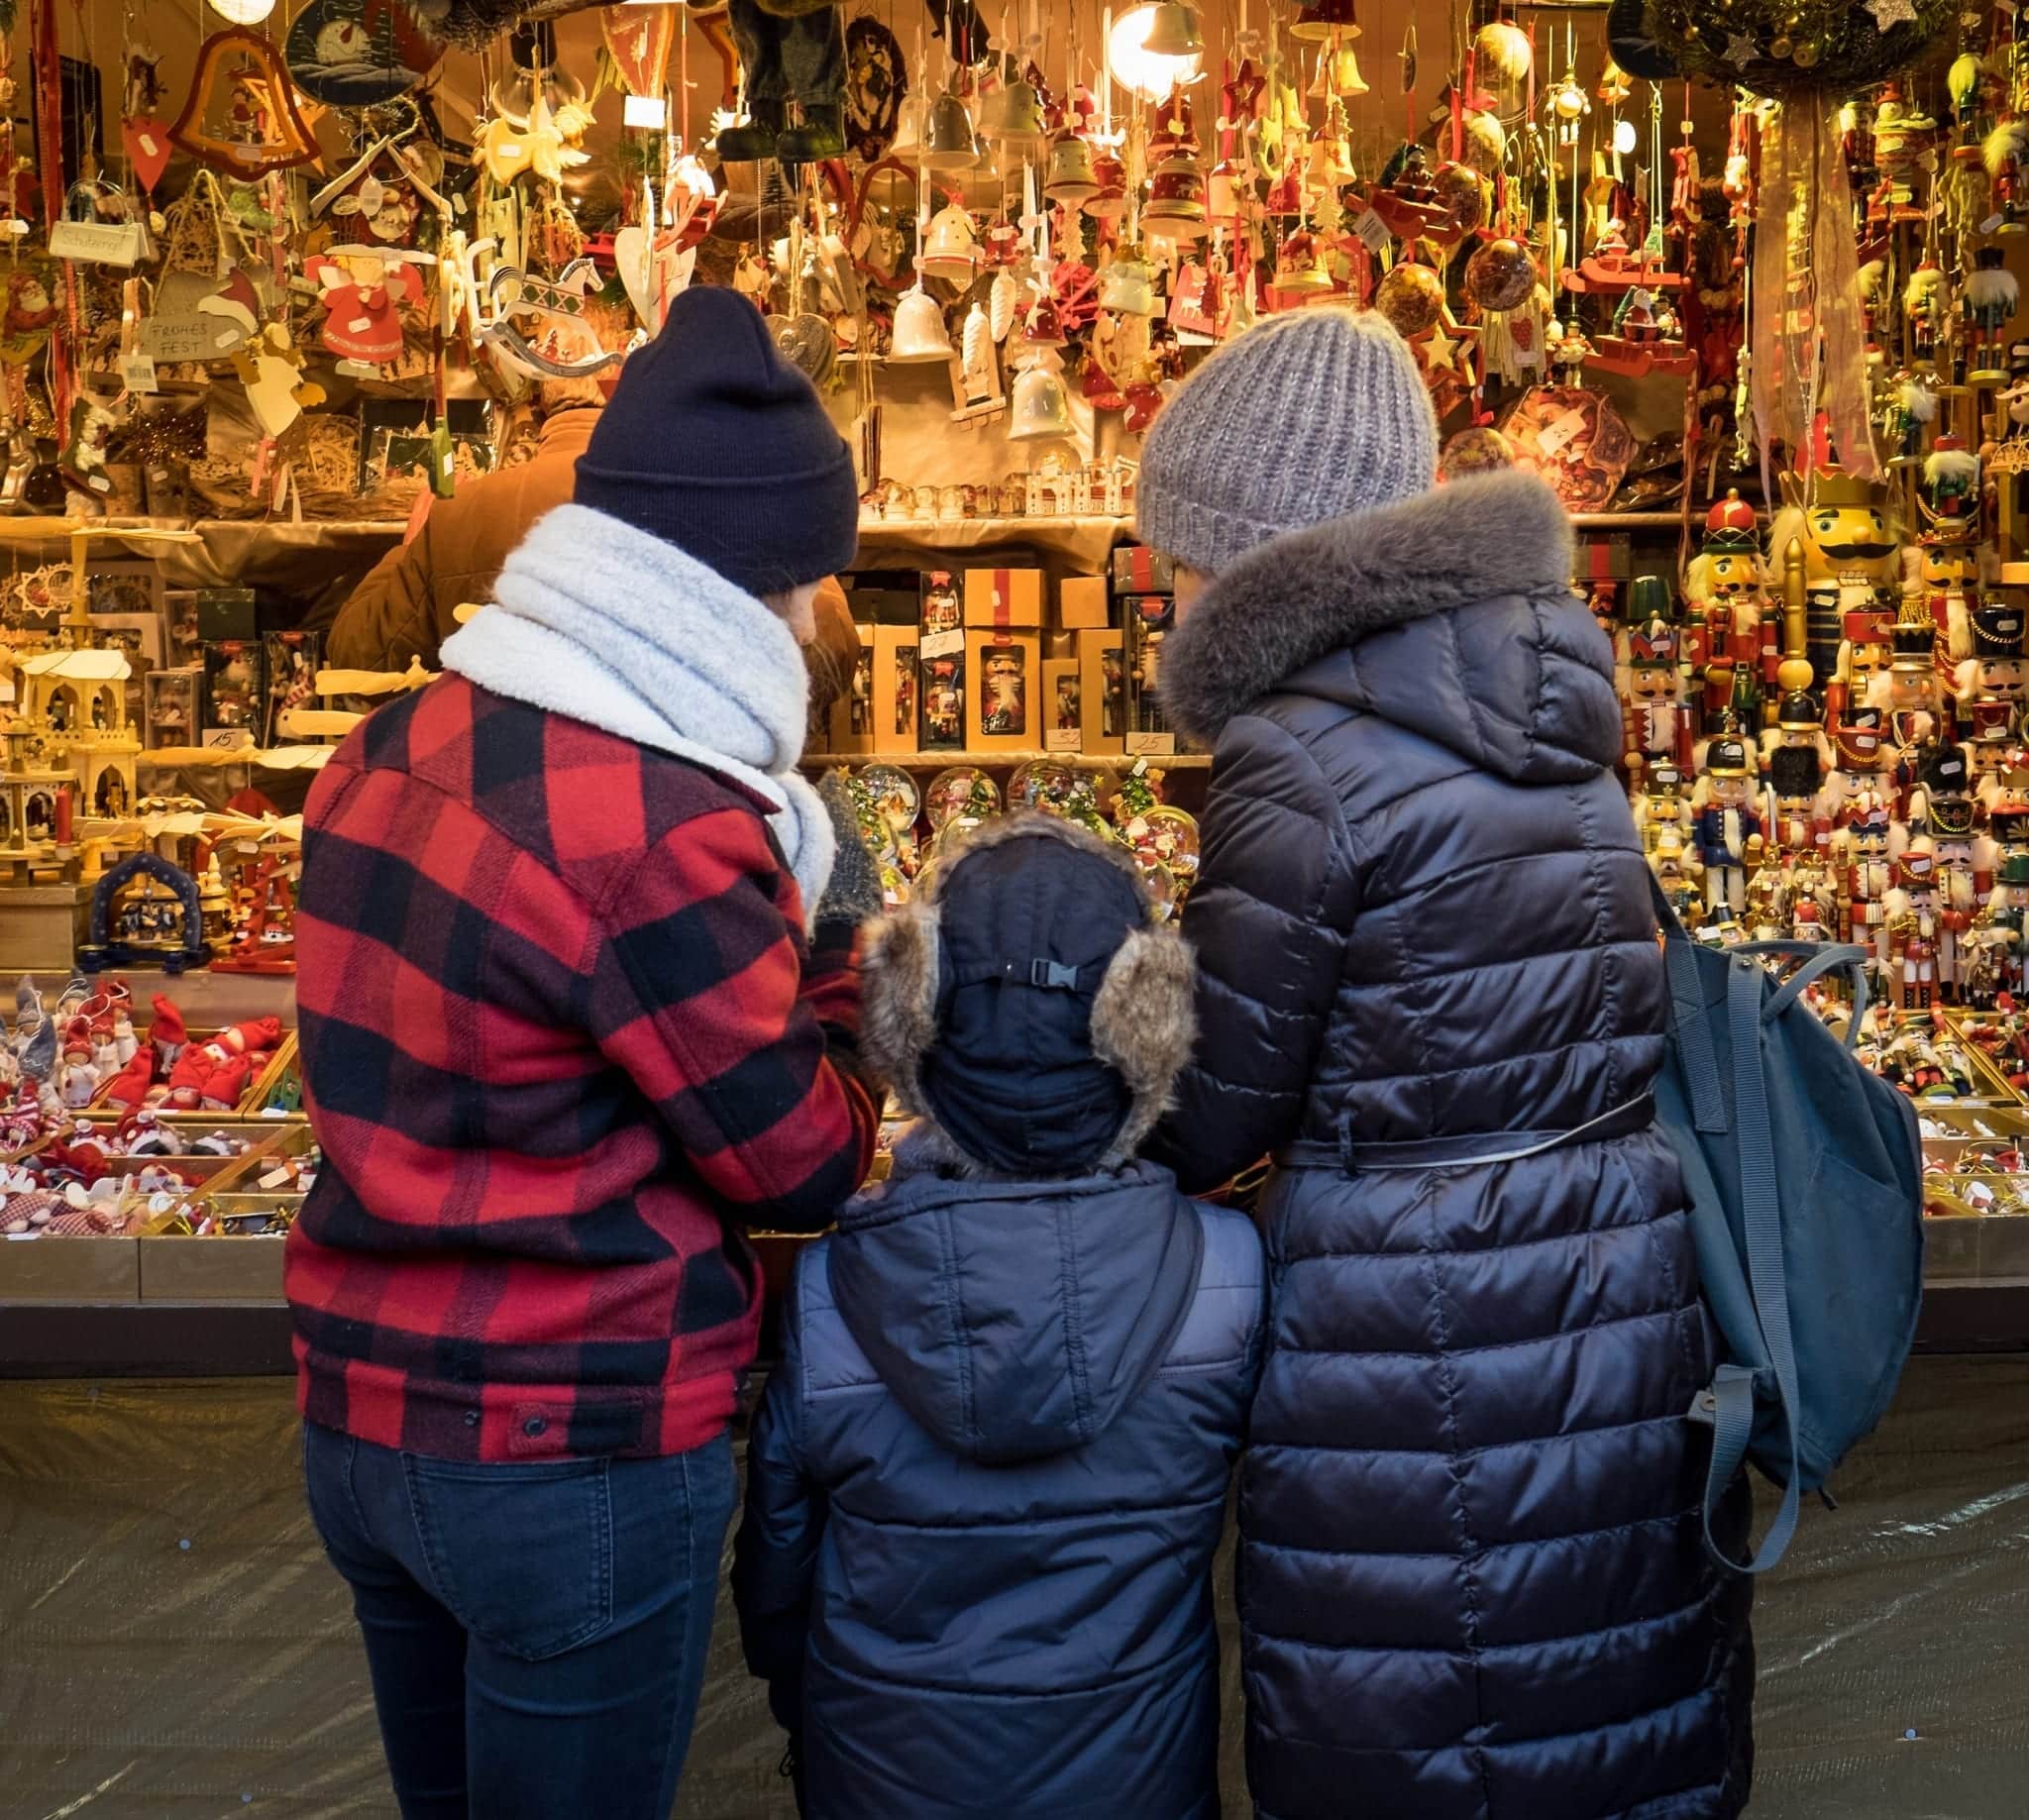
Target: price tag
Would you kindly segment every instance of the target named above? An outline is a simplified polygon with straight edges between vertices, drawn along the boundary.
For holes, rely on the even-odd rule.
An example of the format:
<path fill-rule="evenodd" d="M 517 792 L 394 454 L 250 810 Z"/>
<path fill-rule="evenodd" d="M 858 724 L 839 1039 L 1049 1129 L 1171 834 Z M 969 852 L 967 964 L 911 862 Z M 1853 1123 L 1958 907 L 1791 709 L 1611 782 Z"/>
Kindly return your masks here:
<path fill-rule="evenodd" d="M 127 391 L 138 394 L 156 394 L 159 390 L 156 361 L 148 354 L 134 354 L 122 358 L 119 364 L 119 373 L 122 384 Z"/>
<path fill-rule="evenodd" d="M 1372 208 L 1366 208 L 1350 223 L 1352 231 L 1372 253 L 1377 254 L 1387 251 L 1394 237 L 1384 221 Z"/>
<path fill-rule="evenodd" d="M 285 1167 L 277 1167 L 261 1176 L 259 1185 L 264 1190 L 273 1190 L 288 1184 L 293 1180 L 291 1171 Z"/>
<path fill-rule="evenodd" d="M 1539 432 L 1537 440 L 1540 452 L 1547 458 L 1555 458 L 1571 440 L 1586 428 L 1586 419 L 1583 412 L 1573 409 L 1554 419 Z"/>
<path fill-rule="evenodd" d="M 963 629 L 926 634 L 919 641 L 919 655 L 925 659 L 931 659 L 962 654 L 965 648 L 965 634 Z"/>

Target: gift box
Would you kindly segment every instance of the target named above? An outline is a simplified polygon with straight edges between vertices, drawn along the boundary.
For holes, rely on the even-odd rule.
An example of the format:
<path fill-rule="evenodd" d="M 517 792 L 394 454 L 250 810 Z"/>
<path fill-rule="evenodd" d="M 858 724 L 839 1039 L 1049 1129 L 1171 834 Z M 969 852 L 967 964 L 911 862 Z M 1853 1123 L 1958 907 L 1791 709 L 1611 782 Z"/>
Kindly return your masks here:
<path fill-rule="evenodd" d="M 919 751 L 962 751 L 966 743 L 966 633 L 959 631 L 923 635 L 918 644 L 918 676 Z"/>
<path fill-rule="evenodd" d="M 1159 675 L 1163 643 L 1175 625 L 1175 599 L 1165 594 L 1137 594 L 1125 601 L 1127 720 L 1125 751 L 1130 755 L 1171 756 L 1177 749 L 1174 733 L 1164 714 L 1159 697 Z"/>
<path fill-rule="evenodd" d="M 1106 577 L 1066 577 L 1059 586 L 1058 624 L 1064 630 L 1103 630 L 1113 624 L 1109 585 Z"/>
<path fill-rule="evenodd" d="M 195 745 L 199 736 L 199 700 L 203 672 L 200 666 L 193 665 L 151 672 L 144 680 L 146 746 L 152 750 Z"/>
<path fill-rule="evenodd" d="M 1080 661 L 1076 657 L 1045 659 L 1042 664 L 1042 699 L 1043 749 L 1052 753 L 1078 753 L 1083 751 L 1082 696 L 1082 678 Z"/>
<path fill-rule="evenodd" d="M 1115 592 L 1121 594 L 1140 594 L 1172 591 L 1174 587 L 1174 560 L 1146 546 L 1126 544 L 1112 551 L 1112 580 Z"/>
<path fill-rule="evenodd" d="M 1040 640 L 1036 635 L 999 631 L 970 631 L 966 636 L 965 723 L 967 748 L 980 753 L 1039 750 L 1041 746 Z"/>
<path fill-rule="evenodd" d="M 1633 576 L 1633 539 L 1628 533 L 1612 533 L 1601 535 L 1584 535 L 1577 540 L 1575 585 L 1588 591 L 1590 584 L 1602 581 L 1626 582 Z"/>
<path fill-rule="evenodd" d="M 964 619 L 967 630 L 1003 630 L 1039 629 L 1043 624 L 1043 572 L 1038 569 L 975 569 L 966 571 L 964 581 Z"/>
<path fill-rule="evenodd" d="M 874 751 L 874 626 L 862 624 L 855 627 L 859 648 L 849 684 L 830 704 L 825 751 L 831 755 L 863 755 Z"/>
<path fill-rule="evenodd" d="M 195 610 L 196 637 L 203 642 L 210 643 L 254 640 L 259 634 L 257 591 L 250 588 L 207 588 L 196 589 Z"/>
<path fill-rule="evenodd" d="M 912 626 L 878 624 L 873 629 L 872 676 L 873 718 L 871 751 L 885 755 L 913 754 L 918 748 L 918 631 Z"/>
<path fill-rule="evenodd" d="M 1123 634 L 1117 630 L 1081 632 L 1078 636 L 1081 749 L 1088 756 L 1113 756 L 1124 753 L 1126 721 Z"/>
<path fill-rule="evenodd" d="M 254 746 L 265 702 L 262 647 L 252 639 L 206 642 L 201 646 L 204 672 L 202 745 L 213 747 L 233 748 Z"/>

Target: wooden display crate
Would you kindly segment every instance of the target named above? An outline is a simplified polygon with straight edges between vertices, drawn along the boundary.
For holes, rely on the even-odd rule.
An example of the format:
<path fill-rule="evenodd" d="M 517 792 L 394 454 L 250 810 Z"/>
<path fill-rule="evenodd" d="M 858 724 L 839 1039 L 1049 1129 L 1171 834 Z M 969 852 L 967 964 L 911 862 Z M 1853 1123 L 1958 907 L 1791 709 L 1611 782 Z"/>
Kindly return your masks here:
<path fill-rule="evenodd" d="M 129 1241 L 138 1251 L 138 1296 L 142 1302 L 238 1301 L 272 1301 L 282 1299 L 283 1237 L 277 1233 L 245 1235 L 156 1236 Z"/>
<path fill-rule="evenodd" d="M 132 1303 L 140 1294 L 139 1241 L 128 1237 L 38 1237 L 0 1238 L 0 1302 Z"/>

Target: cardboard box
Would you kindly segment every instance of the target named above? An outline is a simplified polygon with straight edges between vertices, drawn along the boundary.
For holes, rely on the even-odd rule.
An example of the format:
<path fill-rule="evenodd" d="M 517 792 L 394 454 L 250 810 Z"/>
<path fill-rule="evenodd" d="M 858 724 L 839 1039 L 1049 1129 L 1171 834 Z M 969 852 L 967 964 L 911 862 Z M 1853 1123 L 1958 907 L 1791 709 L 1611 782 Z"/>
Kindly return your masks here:
<path fill-rule="evenodd" d="M 202 744 L 209 746 L 252 746 L 256 740 L 266 704 L 263 650 L 257 639 L 207 642 L 202 646 L 204 671 Z"/>
<path fill-rule="evenodd" d="M 1075 658 L 1053 658 L 1042 661 L 1042 717 L 1044 750 L 1053 753 L 1078 753 L 1083 751 L 1083 731 L 1081 710 L 1082 679 L 1079 661 Z"/>
<path fill-rule="evenodd" d="M 1059 588 L 1058 624 L 1066 630 L 1106 629 L 1113 624 L 1109 585 L 1106 577 L 1065 577 Z"/>
<path fill-rule="evenodd" d="M 282 1301 L 282 1258 L 285 1240 L 279 1235 L 261 1234 L 242 1236 L 151 1236 L 132 1241 L 139 1251 L 139 1294 L 142 1301 Z"/>
<path fill-rule="evenodd" d="M 196 590 L 195 625 L 197 640 L 204 642 L 250 641 L 259 636 L 257 596 L 253 588 L 209 588 Z"/>
<path fill-rule="evenodd" d="M 138 1241 L 131 1238 L 39 1237 L 33 1238 L 0 1238 L 0 1302 L 131 1303 L 139 1298 Z"/>
<path fill-rule="evenodd" d="M 961 592 L 950 572 L 934 571 L 922 575 L 917 623 L 924 639 L 939 638 L 964 629 L 964 617 Z"/>
<path fill-rule="evenodd" d="M 1044 573 L 1038 569 L 968 569 L 964 575 L 964 622 L 968 630 L 982 629 L 1005 630 L 1040 629 L 1044 622 Z"/>
<path fill-rule="evenodd" d="M 872 679 L 873 709 L 871 750 L 878 755 L 909 755 L 918 750 L 918 632 L 914 626 L 879 624 L 873 628 Z"/>
<path fill-rule="evenodd" d="M 852 678 L 829 707 L 825 755 L 864 755 L 874 751 L 874 626 L 861 624 L 855 627 L 859 645 Z"/>
<path fill-rule="evenodd" d="M 1116 548 L 1112 553 L 1111 574 L 1115 592 L 1119 594 L 1164 592 L 1172 592 L 1174 585 L 1174 560 L 1146 546 L 1127 545 Z"/>
<path fill-rule="evenodd" d="M 1088 756 L 1116 756 L 1124 752 L 1126 720 L 1124 686 L 1123 634 L 1117 630 L 1081 632 L 1078 636 L 1080 683 L 1081 749 Z"/>
<path fill-rule="evenodd" d="M 1043 721 L 1040 694 L 1040 640 L 1028 633 L 973 631 L 967 633 L 965 698 L 966 745 L 974 753 L 1040 750 Z"/>

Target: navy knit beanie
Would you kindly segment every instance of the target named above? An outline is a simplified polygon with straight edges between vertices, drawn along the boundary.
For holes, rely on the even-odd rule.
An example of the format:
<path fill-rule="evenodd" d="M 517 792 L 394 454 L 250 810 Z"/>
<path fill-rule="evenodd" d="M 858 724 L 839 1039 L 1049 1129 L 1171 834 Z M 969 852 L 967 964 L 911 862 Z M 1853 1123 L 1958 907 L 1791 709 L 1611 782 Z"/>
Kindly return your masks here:
<path fill-rule="evenodd" d="M 756 306 L 728 289 L 693 286 L 674 299 L 659 337 L 626 361 L 615 390 L 576 468 L 575 500 L 675 545 L 753 595 L 778 592 L 820 580 L 850 565 L 857 545 L 858 500 L 853 458 L 805 376 L 781 357 Z"/>

